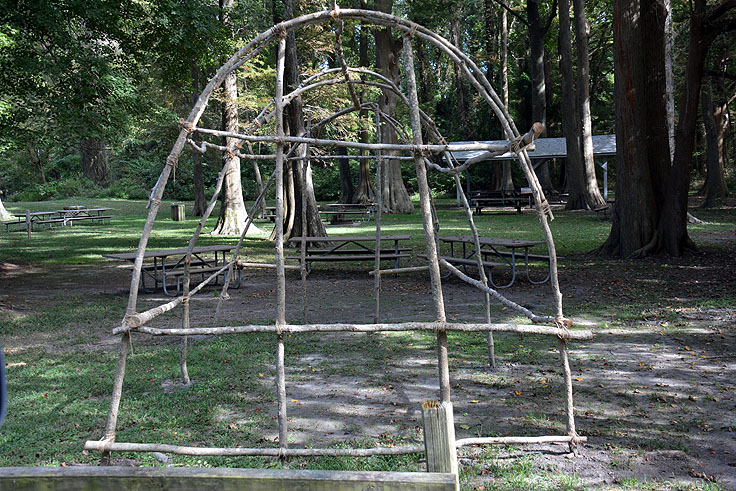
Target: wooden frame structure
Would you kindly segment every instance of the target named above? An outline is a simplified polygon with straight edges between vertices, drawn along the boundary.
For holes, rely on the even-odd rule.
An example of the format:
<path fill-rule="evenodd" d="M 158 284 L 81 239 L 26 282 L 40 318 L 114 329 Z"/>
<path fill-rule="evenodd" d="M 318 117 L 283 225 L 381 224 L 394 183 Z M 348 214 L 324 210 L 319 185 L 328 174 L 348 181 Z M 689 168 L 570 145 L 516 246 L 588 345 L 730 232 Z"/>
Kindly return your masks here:
<path fill-rule="evenodd" d="M 316 455 L 342 455 L 361 456 L 425 452 L 425 447 L 413 446 L 367 448 L 326 448 L 292 449 L 287 447 L 287 406 L 284 358 L 284 335 L 303 332 L 431 331 L 436 333 L 439 386 L 439 403 L 430 406 L 450 415 L 449 436 L 442 441 L 453 448 L 463 445 L 521 443 L 566 442 L 572 447 L 586 439 L 577 435 L 573 412 L 572 381 L 568 359 L 567 341 L 592 339 L 591 331 L 568 329 L 574 324 L 563 316 L 562 299 L 558 281 L 555 246 L 548 222 L 552 214 L 534 173 L 525 149 L 542 131 L 537 123 L 527 134 L 521 134 L 481 70 L 459 49 L 443 38 L 413 22 L 381 12 L 338 8 L 334 1 L 331 9 L 312 13 L 282 22 L 257 36 L 224 64 L 205 88 L 186 120 L 180 120 L 181 130 L 150 198 L 148 216 L 142 232 L 134 265 L 126 314 L 113 333 L 121 337 L 111 403 L 103 439 L 86 442 L 85 448 L 102 452 L 102 464 L 109 464 L 112 451 L 159 451 L 192 455 L 257 455 L 282 457 Z M 310 157 L 310 146 L 322 146 L 356 148 L 374 152 L 377 183 L 384 179 L 385 151 L 398 151 L 414 161 L 417 179 L 435 318 L 432 322 L 380 323 L 380 242 L 377 243 L 374 282 L 376 308 L 374 322 L 363 324 L 308 324 L 306 317 L 306 271 L 302 266 L 302 281 L 304 285 L 304 324 L 286 324 L 283 216 L 284 165 L 299 145 L 307 145 L 305 167 Z M 551 286 L 555 311 L 553 316 L 540 316 L 508 299 L 489 286 L 481 266 L 479 279 L 471 278 L 439 257 L 436 233 L 438 228 L 427 180 L 428 169 L 453 175 L 461 195 L 476 248 L 480 249 L 478 233 L 458 176 L 468 165 L 457 166 L 450 157 L 443 166 L 434 162 L 450 156 L 448 145 L 430 118 L 420 110 L 417 99 L 412 41 L 416 37 L 433 44 L 458 65 L 466 78 L 490 106 L 502 124 L 508 138 L 503 144 L 482 144 L 453 145 L 452 150 L 480 150 L 492 155 L 515 152 L 531 186 L 536 208 L 550 255 Z M 181 337 L 180 367 L 183 381 L 188 384 L 187 357 L 187 336 L 198 334 L 240 334 L 266 331 L 276 335 L 276 381 L 278 397 L 278 448 L 208 448 L 150 443 L 116 443 L 116 429 L 127 359 L 133 333 Z M 137 312 L 137 296 L 144 254 L 166 183 L 183 149 L 188 144 L 203 152 L 210 147 L 245 158 L 273 158 L 276 164 L 274 172 L 255 203 L 230 261 L 193 289 L 190 284 L 190 259 L 197 240 L 217 201 L 227 166 L 220 172 L 213 196 L 189 243 L 181 296 L 144 312 Z M 557 341 L 565 385 L 566 435 L 533 437 L 477 438 L 455 441 L 451 418 L 452 410 L 448 361 L 447 331 L 484 332 L 488 334 L 489 356 L 493 364 L 492 332 L 512 332 L 553 336 Z M 222 291 L 226 294 L 233 268 L 248 264 L 238 258 L 245 236 L 267 187 L 273 181 L 276 187 L 275 256 L 277 315 L 272 325 L 217 326 L 222 304 L 227 295 L 221 295 L 216 310 L 214 327 L 191 327 L 189 317 L 189 300 L 221 273 L 228 271 Z M 221 85 L 226 76 L 272 44 L 276 44 L 278 52 L 274 101 L 261 112 L 251 126 L 243 134 L 200 128 L 197 124 L 215 88 Z M 348 67 L 343 59 L 339 38 L 345 20 L 359 21 L 368 25 L 393 28 L 404 34 L 403 62 L 408 93 L 404 94 L 386 77 L 366 69 Z M 308 78 L 290 94 L 284 94 L 284 69 L 287 32 L 317 23 L 335 23 L 337 33 L 335 50 L 341 62 L 341 68 L 327 70 Z M 283 121 L 284 105 L 302 93 L 319 86 L 339 83 L 348 84 L 354 104 L 309 127 L 303 136 L 285 136 Z M 401 144 L 387 144 L 380 142 L 368 143 L 320 139 L 310 136 L 313 130 L 343 115 L 363 109 L 373 110 L 377 125 L 389 124 L 404 138 Z M 486 323 L 447 323 L 439 266 L 449 269 L 457 277 L 484 292 L 486 300 Z M 364 83 L 395 92 L 410 109 L 411 142 L 399 123 L 381 112 L 375 103 L 359 103 L 352 85 Z M 500 324 L 491 322 L 490 313 L 491 298 L 529 318 L 533 324 Z M 159 329 L 146 326 L 151 320 L 177 307 L 183 308 L 182 327 L 177 329 Z M 268 142 L 275 145 L 275 154 L 254 156 L 241 152 L 244 142 Z M 192 137 L 195 133 L 232 137 L 234 143 L 224 147 L 208 143 L 196 144 Z M 382 197 L 380 184 L 377 188 L 376 239 L 380 240 Z M 268 121 L 274 121 L 274 134 L 255 134 Z M 366 75 L 371 81 L 350 78 L 352 74 Z M 423 130 L 431 137 L 433 143 L 424 143 Z M 394 269 L 385 273 L 402 272 Z"/>

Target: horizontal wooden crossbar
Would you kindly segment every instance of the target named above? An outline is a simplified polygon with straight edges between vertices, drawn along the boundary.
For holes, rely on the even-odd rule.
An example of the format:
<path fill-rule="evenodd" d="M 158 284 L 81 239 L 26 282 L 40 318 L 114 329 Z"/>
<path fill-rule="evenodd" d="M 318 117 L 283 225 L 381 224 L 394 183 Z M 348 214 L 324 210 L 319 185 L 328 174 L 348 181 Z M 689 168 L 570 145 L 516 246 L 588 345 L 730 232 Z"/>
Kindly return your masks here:
<path fill-rule="evenodd" d="M 276 332 L 290 333 L 309 332 L 368 332 L 391 331 L 423 331 L 496 332 L 511 332 L 527 334 L 550 335 L 569 340 L 589 340 L 593 338 L 592 330 L 568 330 L 550 326 L 517 324 L 473 324 L 451 323 L 421 322 L 408 322 L 395 324 L 307 324 L 303 325 L 285 324 L 278 326 L 272 324 L 264 325 L 228 326 L 184 329 L 180 328 L 161 329 L 142 326 L 134 328 L 123 326 L 114 329 L 112 334 L 121 334 L 128 331 L 134 331 L 159 336 L 171 335 L 176 336 L 197 335 L 234 334 Z"/>

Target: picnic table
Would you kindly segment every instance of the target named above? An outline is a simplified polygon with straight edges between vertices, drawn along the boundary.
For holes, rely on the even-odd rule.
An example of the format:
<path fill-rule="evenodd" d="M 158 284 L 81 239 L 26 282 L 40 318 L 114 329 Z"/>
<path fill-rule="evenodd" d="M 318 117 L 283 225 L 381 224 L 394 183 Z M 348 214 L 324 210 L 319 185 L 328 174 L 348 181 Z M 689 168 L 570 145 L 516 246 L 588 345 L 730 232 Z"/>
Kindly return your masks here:
<path fill-rule="evenodd" d="M 301 246 L 303 241 L 306 245 L 305 267 L 309 273 L 313 262 L 328 261 L 332 262 L 337 261 L 375 261 L 375 255 L 377 244 L 375 236 L 332 236 L 330 237 L 293 237 L 287 242 L 291 245 Z M 400 259 L 411 257 L 410 248 L 401 246 L 400 242 L 410 240 L 410 235 L 391 235 L 381 237 L 380 256 L 381 261 L 394 261 L 394 265 L 398 269 Z M 285 257 L 287 259 L 301 261 L 301 255 Z M 393 242 L 393 247 L 383 247 L 383 241 Z"/>
<path fill-rule="evenodd" d="M 364 204 L 358 203 L 335 203 L 333 204 L 324 204 L 319 207 L 319 212 L 321 216 L 328 219 L 331 224 L 338 224 L 346 222 L 346 217 L 359 217 L 364 222 L 369 222 L 375 211 L 375 203 Z"/>
<path fill-rule="evenodd" d="M 479 237 L 483 265 L 486 269 L 487 276 L 492 286 L 496 288 L 508 288 L 514 283 L 517 273 L 517 265 L 521 262 L 524 266 L 526 277 L 531 284 L 541 284 L 546 282 L 550 279 L 549 266 L 549 255 L 530 254 L 529 250 L 537 245 L 544 244 L 544 241 L 486 237 Z M 475 242 L 473 236 L 440 236 L 439 240 L 450 245 L 450 256 L 440 256 L 450 263 L 460 265 L 465 268 L 477 266 L 476 250 L 474 246 Z M 531 262 L 547 262 L 548 272 L 545 278 L 540 281 L 534 280 L 530 277 L 529 266 Z M 507 284 L 501 285 L 494 284 L 492 273 L 494 268 L 511 267 L 511 278 Z"/>
<path fill-rule="evenodd" d="M 146 250 L 143 255 L 144 261 L 141 277 L 141 286 L 144 292 L 151 293 L 156 291 L 161 285 L 165 294 L 169 296 L 176 296 L 181 292 L 182 284 L 182 278 L 185 272 L 184 267 L 184 261 L 188 248 L 176 248 L 178 249 Z M 236 247 L 232 245 L 214 245 L 212 246 L 201 246 L 193 248 L 190 269 L 190 275 L 201 275 L 202 281 L 207 276 L 221 269 L 227 262 L 226 254 Z M 128 253 L 102 254 L 104 258 L 134 262 L 138 252 L 130 252 Z M 241 283 L 241 271 L 237 269 L 237 281 L 232 287 L 238 289 Z M 173 285 L 169 285 L 169 280 L 176 280 L 176 289 L 174 293 L 169 292 Z M 153 288 L 146 286 L 146 277 L 153 281 Z M 227 269 L 222 273 L 223 277 L 227 274 Z M 218 283 L 219 276 L 215 280 L 214 284 Z"/>
<path fill-rule="evenodd" d="M 470 203 L 475 209 L 474 213 L 481 216 L 483 207 L 501 206 L 499 207 L 514 207 L 520 215 L 522 206 L 533 206 L 532 194 L 530 188 L 523 188 L 519 190 L 512 189 L 508 190 L 484 191 L 475 191 L 470 194 Z"/>
<path fill-rule="evenodd" d="M 70 206 L 63 209 L 57 210 L 33 212 L 28 214 L 32 231 L 35 226 L 48 225 L 50 229 L 57 224 L 63 226 L 67 225 L 72 226 L 74 222 L 83 221 L 99 221 L 104 224 L 106 220 L 110 221 L 113 216 L 102 214 L 111 208 L 89 208 L 81 206 Z M 18 231 L 27 230 L 26 218 L 26 214 L 14 214 L 15 220 L 3 222 L 6 231 L 9 231 L 10 227 L 16 226 Z"/>

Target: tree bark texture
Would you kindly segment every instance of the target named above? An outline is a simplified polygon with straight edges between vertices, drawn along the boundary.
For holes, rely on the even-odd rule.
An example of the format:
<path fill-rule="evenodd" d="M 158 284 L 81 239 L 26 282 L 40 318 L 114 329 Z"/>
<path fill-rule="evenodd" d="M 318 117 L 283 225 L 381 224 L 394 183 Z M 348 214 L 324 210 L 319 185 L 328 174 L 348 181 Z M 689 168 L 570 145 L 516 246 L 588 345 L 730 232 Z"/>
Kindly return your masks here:
<path fill-rule="evenodd" d="M 311 164 L 306 165 L 306 176 L 302 164 L 302 160 L 290 160 L 286 165 L 284 180 L 284 240 L 302 234 L 302 193 L 304 193 L 304 202 L 306 206 L 306 231 L 308 236 L 319 237 L 328 236 L 320 217 L 313 186 Z M 284 76 L 285 94 L 293 91 L 299 83 L 299 68 L 294 30 L 287 32 Z M 305 132 L 303 109 L 301 97 L 295 97 L 287 107 L 285 116 L 288 122 L 289 134 L 293 136 L 302 136 Z M 293 18 L 293 9 L 292 0 L 284 0 L 284 15 L 287 20 Z M 306 154 L 306 144 L 298 146 L 293 156 L 303 158 Z M 275 237 L 275 229 L 271 236 L 272 241 Z M 304 182 L 305 189 L 301 189 Z"/>
<path fill-rule="evenodd" d="M 578 138 L 579 132 L 579 122 L 574 78 L 571 34 L 572 30 L 570 19 L 570 0 L 559 0 L 559 43 L 562 104 L 563 108 L 561 112 L 564 136 L 566 140 L 567 154 L 565 167 L 566 181 L 566 188 L 569 194 L 566 206 L 567 210 L 586 209 L 585 191 L 585 179 Z"/>
<path fill-rule="evenodd" d="M 80 142 L 82 170 L 85 176 L 98 185 L 103 186 L 108 183 L 110 174 L 108 150 L 105 142 L 92 139 L 87 139 Z"/>
<path fill-rule="evenodd" d="M 545 129 L 541 136 L 545 137 L 547 133 L 546 110 L 546 91 L 544 57 L 545 50 L 544 41 L 546 29 L 542 22 L 539 9 L 541 0 L 528 0 L 526 7 L 529 37 L 530 55 L 531 97 L 532 121 L 542 123 Z M 549 172 L 549 163 L 545 161 L 537 166 L 535 170 L 541 186 L 545 191 L 553 188 Z"/>
<path fill-rule="evenodd" d="M 345 156 L 345 158 L 338 159 L 338 164 L 340 180 L 340 194 L 339 203 L 352 203 L 355 191 L 355 187 L 353 183 L 349 161 L 347 148 L 342 147 L 338 147 L 336 151 L 337 155 Z"/>
<path fill-rule="evenodd" d="M 360 159 L 359 166 L 358 187 L 354 195 L 354 201 L 357 203 L 366 204 L 373 203 L 375 199 L 375 192 L 370 174 L 370 161 L 366 159 Z M 366 27 L 361 27 L 359 38 L 359 64 L 364 67 L 369 66 L 368 51 L 368 33 Z M 368 129 L 362 125 L 360 132 L 360 141 L 366 143 L 370 143 L 370 135 Z M 361 121 L 366 121 L 369 113 L 365 110 L 360 110 L 360 117 Z M 365 104 L 365 90 L 361 90 L 360 97 L 360 102 Z M 366 9 L 366 0 L 360 0 L 360 9 Z M 366 151 L 361 151 L 361 155 L 366 155 Z M 365 74 L 360 76 L 365 79 Z"/>
<path fill-rule="evenodd" d="M 410 213 L 414 208 L 408 192 L 402 178 L 400 161 L 389 158 L 397 152 L 386 152 L 386 168 L 387 176 L 382 194 L 383 202 L 383 211 L 387 213 Z M 374 29 L 374 34 L 376 46 L 376 62 L 380 72 L 398 85 L 400 84 L 399 63 L 399 57 L 403 44 L 401 38 L 397 39 L 393 37 L 390 28 Z M 397 97 L 393 92 L 382 89 L 382 94 L 379 98 L 379 108 L 387 115 L 394 117 L 397 103 Z M 382 133 L 381 141 L 388 144 L 398 142 L 398 137 L 389 125 L 383 125 L 380 129 Z M 382 12 L 391 13 L 394 0 L 375 0 L 375 9 Z"/>
<path fill-rule="evenodd" d="M 247 219 L 247 211 L 245 207 L 242 190 L 240 159 L 231 153 L 225 153 L 223 157 L 223 165 L 230 164 L 225 177 L 220 212 L 216 226 L 212 233 L 214 235 L 240 235 Z M 226 75 L 223 85 L 222 124 L 224 131 L 238 132 L 239 128 L 237 97 L 237 78 L 234 71 Z M 230 21 L 226 9 L 233 7 L 233 0 L 220 0 L 220 7 L 223 12 L 222 17 L 222 22 L 227 25 Z M 224 144 L 229 148 L 233 148 L 237 142 L 235 138 L 226 137 Z M 250 232 L 257 232 L 258 228 L 254 227 Z"/>
<path fill-rule="evenodd" d="M 646 135 L 647 110 L 644 87 L 647 81 L 647 73 L 640 4 L 640 0 L 615 0 L 614 5 L 614 57 L 617 147 L 616 163 L 617 175 L 616 204 L 612 218 L 612 231 L 600 250 L 604 254 L 620 257 L 628 257 L 648 244 L 654 239 L 657 222 L 657 212 L 654 196 L 655 189 L 649 169 Z M 659 127 L 665 126 L 660 122 Z"/>
<path fill-rule="evenodd" d="M 704 84 L 701 90 L 701 102 L 702 116 L 705 128 L 706 140 L 706 151 L 707 155 L 706 164 L 705 198 L 703 208 L 713 208 L 719 206 L 722 199 L 729 195 L 724 174 L 724 148 L 727 120 L 725 116 L 727 105 L 725 101 L 714 102 L 710 84 Z"/>
<path fill-rule="evenodd" d="M 573 0 L 575 24 L 577 56 L 577 93 L 578 97 L 577 104 L 580 125 L 578 129 L 581 152 L 584 181 L 583 193 L 586 207 L 593 209 L 602 206 L 605 202 L 599 189 L 596 177 L 592 138 L 592 124 L 590 104 L 589 54 L 588 49 L 589 27 L 585 13 L 585 0 Z"/>

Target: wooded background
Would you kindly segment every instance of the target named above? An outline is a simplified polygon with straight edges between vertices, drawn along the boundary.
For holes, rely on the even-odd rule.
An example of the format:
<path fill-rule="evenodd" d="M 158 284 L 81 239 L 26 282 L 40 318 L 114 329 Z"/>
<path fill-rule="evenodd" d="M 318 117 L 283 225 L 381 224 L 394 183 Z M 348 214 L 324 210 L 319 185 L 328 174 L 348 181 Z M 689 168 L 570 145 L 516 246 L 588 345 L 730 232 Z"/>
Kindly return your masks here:
<path fill-rule="evenodd" d="M 536 170 L 546 191 L 568 193 L 568 209 L 593 208 L 602 205 L 587 135 L 617 133 L 619 155 L 608 176 L 615 184 L 617 204 L 611 235 L 601 251 L 620 257 L 665 252 L 678 255 L 693 246 L 686 234 L 687 197 L 692 190 L 705 194 L 705 206 L 719 206 L 728 192 L 727 180 L 732 179 L 736 148 L 731 111 L 736 94 L 735 56 L 736 0 L 673 2 L 669 0 L 528 0 L 344 0 L 339 7 L 375 9 L 406 17 L 439 33 L 474 58 L 507 104 L 519 129 L 538 121 L 545 124 L 547 137 L 567 137 L 569 159 L 546 162 Z M 179 129 L 177 125 L 217 67 L 249 39 L 279 21 L 327 6 L 313 0 L 219 0 L 96 1 L 2 0 L 0 11 L 0 200 L 33 201 L 70 196 L 147 198 Z M 501 128 L 489 109 L 460 75 L 459 68 L 433 47 L 415 40 L 418 91 L 421 108 L 432 117 L 447 140 L 503 139 Z M 274 95 L 275 51 L 266 49 L 258 58 L 244 65 L 216 96 L 222 101 L 235 99 L 229 122 L 219 104 L 210 105 L 202 124 L 217 129 L 233 124 L 233 111 L 244 129 Z M 395 32 L 347 24 L 340 39 L 349 66 L 368 66 L 402 84 L 396 63 L 402 40 Z M 315 162 L 313 176 L 316 199 L 351 201 L 372 199 L 368 168 L 351 159 L 349 163 Z M 167 198 L 194 200 L 200 213 L 223 162 L 219 152 L 191 153 L 181 157 L 175 178 L 167 187 Z M 339 63 L 333 53 L 335 27 L 317 26 L 299 32 L 295 40 L 299 58 L 287 56 L 287 83 L 294 86 L 297 74 L 312 74 Z M 494 189 L 524 186 L 522 173 L 511 166 L 487 165 L 474 172 L 474 188 Z M 299 104 L 318 116 L 351 104 L 348 89 L 331 87 L 306 96 Z M 371 115 L 354 113 L 325 131 L 333 138 L 372 140 L 374 127 Z M 245 201 L 256 197 L 260 175 L 270 175 L 274 163 L 263 161 L 256 166 L 246 161 L 240 168 Z M 408 196 L 416 186 L 408 167 L 402 178 L 407 194 L 392 191 L 388 212 L 409 212 Z M 430 173 L 430 183 L 437 192 L 452 192 L 454 183 L 449 176 Z M 394 116 L 408 128 L 408 111 L 398 105 Z M 368 89 L 365 100 L 378 100 L 381 91 Z M 384 107 L 396 101 L 379 100 Z"/>

